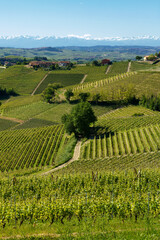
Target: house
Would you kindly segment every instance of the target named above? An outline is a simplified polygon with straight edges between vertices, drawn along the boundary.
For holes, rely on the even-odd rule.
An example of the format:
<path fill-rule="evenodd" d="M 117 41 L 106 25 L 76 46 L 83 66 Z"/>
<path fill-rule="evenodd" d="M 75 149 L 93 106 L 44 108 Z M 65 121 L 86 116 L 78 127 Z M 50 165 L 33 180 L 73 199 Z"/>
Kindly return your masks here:
<path fill-rule="evenodd" d="M 49 67 L 56 64 L 55 62 L 51 62 L 47 61 L 49 62 L 43 61 L 31 61 L 29 64 L 29 66 L 34 67 Z"/>
<path fill-rule="evenodd" d="M 148 61 L 148 57 L 150 56 L 144 56 L 144 61 Z"/>
<path fill-rule="evenodd" d="M 111 64 L 111 61 L 108 59 L 104 59 L 101 61 L 101 65 L 107 65 Z"/>
<path fill-rule="evenodd" d="M 70 63 L 70 61 L 60 61 L 57 63 L 59 66 L 60 67 L 65 67 L 69 65 Z"/>

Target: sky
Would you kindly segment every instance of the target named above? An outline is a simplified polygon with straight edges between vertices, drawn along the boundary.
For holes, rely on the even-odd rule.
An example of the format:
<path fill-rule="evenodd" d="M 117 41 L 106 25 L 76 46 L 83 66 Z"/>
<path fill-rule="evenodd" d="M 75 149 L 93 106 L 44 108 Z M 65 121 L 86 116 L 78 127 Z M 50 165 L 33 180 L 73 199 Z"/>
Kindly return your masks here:
<path fill-rule="evenodd" d="M 160 19 L 160 0 L 131 0 L 133 1 L 125 0 L 0 0 L 0 36 L 24 35 L 37 36 L 53 36 L 62 37 L 70 35 L 79 36 L 89 35 L 93 38 L 116 37 L 134 37 L 147 35 L 160 37 L 160 25 L 159 27 Z"/>

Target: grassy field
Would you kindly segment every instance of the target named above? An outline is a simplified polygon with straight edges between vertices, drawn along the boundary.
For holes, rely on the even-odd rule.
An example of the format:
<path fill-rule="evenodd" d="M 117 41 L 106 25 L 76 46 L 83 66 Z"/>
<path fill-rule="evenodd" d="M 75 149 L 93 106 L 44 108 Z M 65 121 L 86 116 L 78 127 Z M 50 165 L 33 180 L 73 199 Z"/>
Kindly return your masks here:
<path fill-rule="evenodd" d="M 128 66 L 128 61 L 124 62 L 116 62 L 112 64 L 110 70 L 107 75 L 107 77 L 111 77 L 119 74 L 127 72 Z"/>
<path fill-rule="evenodd" d="M 13 127 L 19 124 L 16 122 L 4 119 L 1 119 L 0 117 L 0 131 L 1 131 L 12 128 Z"/>
<path fill-rule="evenodd" d="M 39 94 L 40 93 L 47 87 L 49 83 L 60 83 L 63 87 L 79 84 L 83 78 L 85 76 L 82 74 L 78 74 L 62 73 L 62 75 L 59 71 L 59 73 L 50 73 L 47 77 L 42 83 L 36 91 L 35 94 Z"/>
<path fill-rule="evenodd" d="M 24 66 L 12 66 L 0 72 L 0 86 L 7 89 L 12 88 L 19 94 L 23 95 L 32 93 L 32 92 L 37 85 L 44 76 L 45 76 L 46 72 L 41 70 L 36 71 L 32 69 L 27 68 Z"/>

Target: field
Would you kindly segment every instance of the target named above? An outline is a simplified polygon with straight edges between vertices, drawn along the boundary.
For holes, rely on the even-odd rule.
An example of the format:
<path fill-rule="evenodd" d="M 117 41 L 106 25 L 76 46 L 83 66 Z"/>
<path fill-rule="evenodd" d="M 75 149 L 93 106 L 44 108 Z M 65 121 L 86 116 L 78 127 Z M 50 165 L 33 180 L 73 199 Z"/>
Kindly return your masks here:
<path fill-rule="evenodd" d="M 45 76 L 46 72 L 41 70 L 36 71 L 32 69 L 27 68 L 23 66 L 12 66 L 0 72 L 0 86 L 7 89 L 12 88 L 19 94 L 23 95 L 27 94 L 31 94 L 34 89 L 43 77 Z"/>
<path fill-rule="evenodd" d="M 107 75 L 107 77 L 111 77 L 122 73 L 126 73 L 128 68 L 128 64 L 129 62 L 127 61 L 125 62 L 116 62 L 112 64 L 110 70 Z"/>
<path fill-rule="evenodd" d="M 1 147 L 0 158 L 0 169 L 3 173 L 3 171 L 15 170 L 27 168 L 31 168 L 48 165 L 54 165 L 55 158 L 59 148 L 61 144 L 64 145 L 65 141 L 64 129 L 62 125 L 58 125 L 54 126 L 41 128 L 33 128 L 29 130 L 28 129 L 18 130 L 12 130 L 12 132 L 8 131 L 0 131 L 0 143 Z"/>
<path fill-rule="evenodd" d="M 3 205 L 0 205 L 1 235 L 2 236 L 15 233 L 15 228 L 18 235 L 28 233 L 42 233 L 44 237 L 48 233 L 57 234 L 58 239 L 71 239 L 72 233 L 76 233 L 77 237 L 87 237 L 83 239 L 88 239 L 86 234 L 91 234 L 92 238 L 98 234 L 103 233 L 100 239 L 106 239 L 105 236 L 110 235 L 118 238 L 119 234 L 123 234 L 128 230 L 133 234 L 137 230 L 141 231 L 141 236 L 143 237 L 144 231 L 146 236 L 154 233 L 154 236 L 158 236 L 155 230 L 159 228 L 159 177 L 160 179 L 159 171 L 153 171 L 149 172 L 145 170 L 138 173 L 132 171 L 105 173 L 80 174 L 70 175 L 59 175 L 40 178 L 27 178 L 2 180 L 2 184 L 0 200 Z M 151 228 L 150 232 L 145 232 L 146 227 Z M 10 231 L 7 234 L 7 228 Z M 117 229 L 121 229 L 120 233 Z"/>
<path fill-rule="evenodd" d="M 125 93 L 127 94 L 132 91 L 136 96 L 137 97 L 142 97 L 142 95 L 150 96 L 151 94 L 158 95 L 160 91 L 160 72 L 156 72 L 152 71 L 154 72 L 132 72 L 126 73 L 111 77 L 111 78 L 104 79 L 100 81 L 96 81 L 92 83 L 84 84 L 82 86 L 78 86 L 73 88 L 76 97 L 81 92 L 90 92 L 90 99 L 92 99 L 93 95 L 99 93 L 104 101 L 121 100 L 125 98 L 126 97 Z"/>
<path fill-rule="evenodd" d="M 17 125 L 19 123 L 16 123 L 16 122 L 4 119 L 1 119 L 0 117 L 0 131 L 2 131 L 13 127 Z"/>
<path fill-rule="evenodd" d="M 85 76 L 82 74 L 77 74 L 61 73 L 63 74 L 59 73 L 55 74 L 56 73 L 49 73 L 49 74 L 45 80 L 44 80 L 35 93 L 35 94 L 39 94 L 40 93 L 47 87 L 49 83 L 60 83 L 63 87 L 79 84 L 83 78 Z"/>
<path fill-rule="evenodd" d="M 160 78 L 159 67 L 139 62 L 132 62 L 130 72 L 127 72 L 128 62 L 114 62 L 108 74 L 106 74 L 107 66 L 99 67 L 91 66 L 77 66 L 69 71 L 59 70 L 50 73 L 38 89 L 35 96 L 29 95 L 47 72 L 40 70 L 36 71 L 20 66 L 11 67 L 0 72 L 0 81 L 2 81 L 2 87 L 10 88 L 11 79 L 21 95 L 2 102 L 0 109 L 1 116 L 0 121 L 0 184 L 1 188 L 0 195 L 0 238 L 7 237 L 26 239 L 105 239 L 159 239 L 159 227 L 160 203 L 159 199 L 160 185 L 160 112 L 151 110 L 139 105 L 129 105 L 125 100 L 131 93 L 140 98 L 143 94 L 148 95 L 160 95 Z M 93 111 L 97 117 L 97 121 L 91 125 L 90 137 L 77 139 L 72 135 L 67 135 L 60 119 L 64 113 L 70 113 L 71 109 L 77 104 L 80 92 L 89 92 Z M 70 103 L 65 101 L 50 104 L 42 101 L 40 94 L 47 85 L 54 82 L 61 83 L 65 86 L 60 91 L 61 95 L 68 88 L 73 89 L 74 95 Z M 97 104 L 91 98 L 98 92 L 102 97 Z M 83 75 L 87 75 L 84 83 L 80 85 Z M 24 78 L 24 85 L 21 83 Z"/>

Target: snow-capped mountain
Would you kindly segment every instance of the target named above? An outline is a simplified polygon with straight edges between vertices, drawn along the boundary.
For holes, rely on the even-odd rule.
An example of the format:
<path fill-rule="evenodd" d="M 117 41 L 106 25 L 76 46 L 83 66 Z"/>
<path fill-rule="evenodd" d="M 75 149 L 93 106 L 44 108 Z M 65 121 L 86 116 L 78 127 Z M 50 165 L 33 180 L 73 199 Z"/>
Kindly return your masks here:
<path fill-rule="evenodd" d="M 88 34 L 82 36 L 76 35 L 69 35 L 65 37 L 47 36 L 43 37 L 37 36 L 0 36 L 0 47 L 6 47 L 25 48 L 46 47 L 50 46 L 51 47 L 80 46 L 91 46 L 100 45 L 121 46 L 127 46 L 125 45 L 132 46 L 160 46 L 160 37 L 153 36 L 131 37 L 113 37 L 97 38 L 93 38 Z"/>

